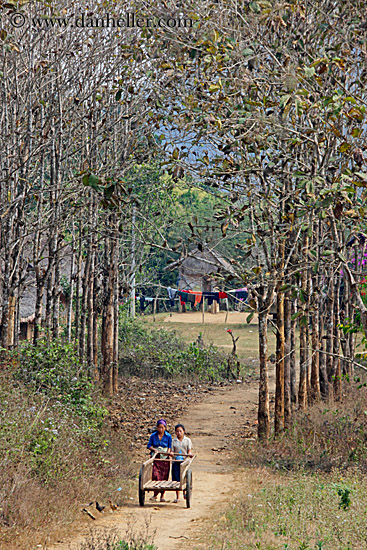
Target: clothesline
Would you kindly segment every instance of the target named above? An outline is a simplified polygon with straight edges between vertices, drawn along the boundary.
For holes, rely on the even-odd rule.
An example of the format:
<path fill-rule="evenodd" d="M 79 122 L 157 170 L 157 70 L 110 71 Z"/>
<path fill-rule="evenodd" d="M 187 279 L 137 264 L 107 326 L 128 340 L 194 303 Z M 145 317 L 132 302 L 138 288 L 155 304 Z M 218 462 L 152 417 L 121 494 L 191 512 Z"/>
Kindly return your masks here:
<path fill-rule="evenodd" d="M 162 289 L 166 289 L 168 293 L 168 298 L 156 295 L 155 297 L 147 296 L 144 295 L 136 296 L 136 300 L 140 300 L 141 304 L 145 304 L 145 301 L 150 302 L 157 300 L 169 301 L 171 306 L 174 306 L 174 302 L 179 299 L 181 304 L 190 303 L 194 305 L 202 304 L 204 299 L 207 299 L 208 305 L 212 305 L 213 301 L 219 302 L 219 300 L 231 298 L 241 302 L 247 301 L 248 295 L 248 291 L 246 287 L 238 289 L 233 289 L 226 291 L 198 291 L 182 289 L 177 289 L 170 287 L 166 287 L 159 285 Z"/>
<path fill-rule="evenodd" d="M 162 289 L 168 290 L 168 289 L 172 288 L 172 290 L 192 290 L 191 288 L 177 289 L 175 289 L 169 286 L 165 286 L 158 283 L 148 283 L 145 285 L 142 284 L 141 286 L 158 287 Z M 248 291 L 247 287 L 241 287 L 243 288 L 239 288 L 229 289 L 225 290 L 226 293 L 234 293 L 242 291 L 244 291 L 248 292 Z"/>

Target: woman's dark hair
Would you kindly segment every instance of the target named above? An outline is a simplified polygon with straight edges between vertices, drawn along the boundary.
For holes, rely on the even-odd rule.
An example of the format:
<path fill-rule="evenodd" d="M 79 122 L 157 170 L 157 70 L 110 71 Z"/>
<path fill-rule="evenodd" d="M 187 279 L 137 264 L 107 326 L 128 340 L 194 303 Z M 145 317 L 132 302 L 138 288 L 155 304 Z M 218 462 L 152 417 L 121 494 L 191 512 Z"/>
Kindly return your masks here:
<path fill-rule="evenodd" d="M 185 428 L 183 424 L 179 423 L 181 424 L 177 424 L 175 427 L 175 432 L 177 428 L 181 427 L 185 433 Z"/>

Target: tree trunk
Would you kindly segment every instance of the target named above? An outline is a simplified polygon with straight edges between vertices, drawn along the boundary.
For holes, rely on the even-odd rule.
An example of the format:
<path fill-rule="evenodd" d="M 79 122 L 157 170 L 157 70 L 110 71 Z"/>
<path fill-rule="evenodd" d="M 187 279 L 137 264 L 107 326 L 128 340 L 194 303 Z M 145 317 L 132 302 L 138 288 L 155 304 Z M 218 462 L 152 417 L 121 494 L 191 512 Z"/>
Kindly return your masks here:
<path fill-rule="evenodd" d="M 51 269 L 48 276 L 47 280 L 46 303 L 45 320 L 45 324 L 47 331 L 47 338 L 49 338 L 52 325 L 52 300 L 53 296 L 52 292 L 53 286 L 53 269 Z M 54 259 L 50 258 L 51 265 L 53 264 L 53 260 Z"/>
<path fill-rule="evenodd" d="M 2 305 L 1 334 L 1 346 L 6 349 L 8 348 L 9 312 L 10 284 L 10 276 L 12 268 L 11 261 L 11 251 L 14 213 L 10 210 L 4 220 L 4 267 L 2 285 Z M 11 203 L 14 199 L 14 183 L 10 171 L 9 161 L 10 157 L 11 143 L 9 139 L 5 139 L 5 153 L 2 158 L 3 162 L 3 176 L 5 184 L 0 185 L 1 190 L 4 190 L 4 205 L 6 200 Z M 8 86 L 9 79 L 7 58 L 4 56 L 2 87 L 3 92 L 2 105 L 2 130 L 5 136 L 9 136 L 9 123 L 8 96 L 9 93 Z"/>
<path fill-rule="evenodd" d="M 88 285 L 87 296 L 87 359 L 88 369 L 90 376 L 93 376 L 94 366 L 94 335 L 93 337 L 94 317 L 95 313 L 93 308 L 94 302 L 93 298 L 94 292 L 94 280 L 95 258 L 95 254 L 94 249 L 90 251 L 91 257 L 89 269 L 88 280 L 87 287 Z"/>
<path fill-rule="evenodd" d="M 297 376 L 296 353 L 296 327 L 297 323 L 296 319 L 291 319 L 291 324 L 290 347 L 290 374 L 291 396 L 291 402 L 295 407 L 297 404 Z M 292 300 L 291 305 L 291 316 L 295 315 L 297 308 L 297 302 L 294 300 Z"/>
<path fill-rule="evenodd" d="M 80 294 L 82 275 L 82 248 L 81 227 L 81 223 L 79 223 L 78 249 L 77 273 L 76 284 L 76 294 L 75 301 L 76 299 L 75 313 L 75 342 L 79 344 L 79 338 L 80 316 Z"/>
<path fill-rule="evenodd" d="M 100 379 L 100 375 L 98 365 L 98 318 L 100 311 L 98 304 L 98 281 L 97 276 L 95 273 L 94 280 L 93 307 L 94 314 L 93 321 L 93 347 L 94 369 L 94 378 L 97 383 Z"/>
<path fill-rule="evenodd" d="M 74 242 L 75 244 L 74 226 L 73 229 L 72 253 L 71 262 L 69 281 L 69 286 L 70 290 L 69 297 L 67 313 L 67 338 L 68 342 L 71 342 L 72 326 L 73 305 L 74 293 L 74 282 L 75 276 L 74 272 L 75 266 L 75 249 Z"/>
<path fill-rule="evenodd" d="M 284 421 L 285 427 L 288 427 L 290 423 L 292 413 L 291 406 L 291 359 L 290 355 L 291 349 L 291 302 L 290 298 L 291 294 L 288 290 L 285 295 L 284 306 Z"/>
<path fill-rule="evenodd" d="M 52 324 L 52 330 L 54 338 L 58 338 L 59 334 L 59 324 L 60 302 L 60 254 L 59 245 L 57 245 L 55 256 L 55 272 L 54 282 L 52 292 L 52 305 L 53 309 L 52 316 L 53 317 Z"/>
<path fill-rule="evenodd" d="M 1 337 L 1 344 L 3 348 L 8 349 L 8 344 L 9 338 L 8 334 L 9 330 L 9 305 L 10 295 L 9 291 L 10 283 L 10 252 L 10 243 L 9 248 L 5 253 L 6 253 L 4 265 L 3 290 L 2 295 L 2 306 Z M 7 229 L 9 232 L 7 235 L 8 244 L 10 241 L 10 231 L 9 224 Z"/>
<path fill-rule="evenodd" d="M 10 349 L 14 346 L 14 337 L 15 325 L 16 303 L 16 298 L 13 292 L 12 292 L 9 297 L 8 321 L 8 332 L 7 337 L 8 335 L 7 344 L 7 348 Z"/>
<path fill-rule="evenodd" d="M 327 401 L 329 397 L 329 387 L 327 374 L 326 361 L 325 347 L 324 330 L 324 310 L 319 311 L 319 340 L 320 344 L 319 363 L 320 389 L 321 398 L 325 401 Z"/>
<path fill-rule="evenodd" d="M 33 339 L 33 343 L 36 345 L 39 338 L 42 324 L 42 307 L 44 291 L 44 281 L 42 277 L 37 277 L 36 294 L 35 317 L 34 330 Z M 40 269 L 38 266 L 36 269 Z"/>
<path fill-rule="evenodd" d="M 334 303 L 334 340 L 333 351 L 334 355 L 333 360 L 333 387 L 334 395 L 336 399 L 340 399 L 342 394 L 341 389 L 341 376 L 340 349 L 340 331 L 339 333 L 340 315 L 339 301 L 340 295 L 340 277 L 338 273 L 335 278 Z"/>
<path fill-rule="evenodd" d="M 79 353 L 80 361 L 83 362 L 85 358 L 85 344 L 86 328 L 87 308 L 87 304 L 89 281 L 90 274 L 91 256 L 91 252 L 89 247 L 88 249 L 88 255 L 86 261 L 84 272 L 82 288 L 82 295 L 80 317 L 80 326 L 79 349 Z"/>
<path fill-rule="evenodd" d="M 319 312 L 318 305 L 315 300 L 313 306 L 314 310 L 312 316 L 312 347 L 311 370 L 311 390 L 310 394 L 312 402 L 319 401 L 320 397 L 320 388 L 319 365 L 319 350 L 320 346 L 319 333 Z"/>
<path fill-rule="evenodd" d="M 331 271 L 330 276 L 327 300 L 326 313 L 326 327 L 327 331 L 326 348 L 326 368 L 328 381 L 328 385 L 329 399 L 333 394 L 333 387 L 332 389 L 334 371 L 333 369 L 334 363 L 333 354 L 334 348 L 333 344 L 334 332 L 334 277 Z"/>
<path fill-rule="evenodd" d="M 259 393 L 258 414 L 258 435 L 259 439 L 265 439 L 269 437 L 270 433 L 270 418 L 269 401 L 268 378 L 267 353 L 267 323 L 268 311 L 264 310 L 259 312 L 258 317 L 259 328 L 258 326 L 259 334 L 259 349 L 260 371 Z"/>
<path fill-rule="evenodd" d="M 104 308 L 104 322 L 102 328 L 103 355 L 102 362 L 101 378 L 102 378 L 103 393 L 108 396 L 113 394 L 114 389 L 113 384 L 113 361 L 114 357 L 113 353 L 114 349 L 114 285 L 115 281 L 114 264 L 113 260 L 115 244 L 113 237 L 110 237 L 110 256 L 105 253 L 105 260 L 107 260 L 104 267 L 108 274 L 107 288 L 105 294 L 103 306 Z"/>
<path fill-rule="evenodd" d="M 118 391 L 118 377 L 119 355 L 119 276 L 118 269 L 119 247 L 119 238 L 118 231 L 115 230 L 114 235 L 114 244 L 112 261 L 114 265 L 114 293 L 113 297 L 114 315 L 114 325 L 113 329 L 114 333 L 113 340 L 113 392 L 115 395 Z M 115 218 L 114 222 L 115 228 L 117 225 L 117 221 Z M 135 288 L 133 293 L 135 294 Z M 135 302 L 135 295 L 134 299 Z"/>
<path fill-rule="evenodd" d="M 303 316 L 302 316 L 299 324 L 300 336 L 300 375 L 299 384 L 298 401 L 300 409 L 305 409 L 307 405 L 307 364 L 308 360 L 307 345 L 307 325 L 309 321 L 305 305 L 306 301 L 307 285 L 307 270 L 305 267 L 301 276 L 301 290 L 303 294 L 303 298 L 301 301 L 301 305 Z M 303 241 L 303 257 L 305 260 L 308 250 L 308 237 L 305 233 Z"/>
<path fill-rule="evenodd" d="M 310 315 L 311 305 L 311 273 L 309 267 L 307 271 L 307 276 L 306 295 L 307 297 L 305 306 L 306 308 L 306 313 L 307 321 L 305 329 L 306 329 L 306 348 L 305 352 L 306 368 L 307 375 L 306 373 L 307 395 L 307 403 L 311 398 L 311 382 L 312 360 L 312 356 L 310 357 L 311 340 L 310 335 L 310 321 L 312 321 L 312 316 Z M 311 248 L 311 244 L 309 242 L 309 248 Z M 311 240 L 312 243 L 312 237 Z"/>
<path fill-rule="evenodd" d="M 283 285 L 283 278 L 281 278 L 277 286 L 277 315 L 276 360 L 276 383 L 275 404 L 274 427 L 276 436 L 284 429 L 284 387 L 285 383 L 284 376 L 284 355 L 285 345 L 284 340 L 285 336 L 284 321 L 284 293 L 280 289 Z"/>
<path fill-rule="evenodd" d="M 136 252 L 136 207 L 135 202 L 132 207 L 132 215 L 131 238 L 131 269 L 130 292 L 130 316 L 135 319 L 136 311 L 136 273 L 135 275 L 136 267 L 136 260 L 135 256 Z"/>

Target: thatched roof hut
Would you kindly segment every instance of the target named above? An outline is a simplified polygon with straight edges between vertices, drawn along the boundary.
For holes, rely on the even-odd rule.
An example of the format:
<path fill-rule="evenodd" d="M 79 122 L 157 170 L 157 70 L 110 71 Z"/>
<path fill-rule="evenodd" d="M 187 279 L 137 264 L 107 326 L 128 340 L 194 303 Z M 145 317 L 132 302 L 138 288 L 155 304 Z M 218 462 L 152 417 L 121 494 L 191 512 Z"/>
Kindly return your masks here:
<path fill-rule="evenodd" d="M 219 283 L 223 276 L 234 273 L 232 266 L 225 260 L 221 256 L 214 248 L 206 248 L 202 250 L 196 248 L 188 253 L 186 257 L 180 259 L 169 266 L 169 270 L 178 267 L 179 271 L 178 289 L 183 290 L 212 291 Z"/>
<path fill-rule="evenodd" d="M 19 299 L 19 317 L 20 339 L 31 339 L 34 328 L 36 303 L 36 299 L 37 295 L 35 270 L 32 261 L 32 248 L 29 246 L 24 248 L 23 253 L 23 257 L 25 276 L 25 283 L 20 290 Z M 59 260 L 59 266 L 60 276 L 66 278 L 66 281 L 70 279 L 72 249 L 68 244 L 62 248 Z M 42 270 L 47 269 L 48 263 L 48 259 L 46 255 L 38 263 L 38 267 Z M 42 317 L 44 318 L 46 302 L 46 292 L 44 290 L 42 304 Z M 62 304 L 66 305 L 67 301 L 60 288 L 60 299 Z M 1 306 L 2 296 L 0 287 L 0 335 L 1 333 L 1 314 L 2 316 Z M 0 264 L 0 274 L 2 266 Z"/>
<path fill-rule="evenodd" d="M 19 312 L 20 322 L 24 323 L 29 322 L 33 322 L 35 318 L 36 294 L 36 290 L 35 286 L 30 286 L 24 290 L 20 298 L 19 307 Z M 43 302 L 45 304 L 45 296 Z"/>

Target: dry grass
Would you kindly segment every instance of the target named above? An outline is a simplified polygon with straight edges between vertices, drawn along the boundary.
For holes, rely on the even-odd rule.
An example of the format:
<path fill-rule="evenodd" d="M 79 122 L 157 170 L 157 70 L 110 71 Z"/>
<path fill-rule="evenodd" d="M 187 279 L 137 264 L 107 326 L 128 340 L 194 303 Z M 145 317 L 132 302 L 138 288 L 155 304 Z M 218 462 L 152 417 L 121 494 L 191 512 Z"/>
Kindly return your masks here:
<path fill-rule="evenodd" d="M 356 470 L 341 474 L 337 469 L 330 474 L 321 474 L 306 475 L 300 473 L 284 476 L 261 469 L 253 469 L 242 481 L 242 495 L 236 498 L 224 515 L 217 516 L 215 524 L 206 530 L 212 533 L 211 540 L 194 545 L 194 549 L 222 550 L 361 550 L 366 548 L 367 532 L 367 483 Z M 342 503 L 349 502 L 345 508 Z"/>
<path fill-rule="evenodd" d="M 294 416 L 291 426 L 280 437 L 273 439 L 266 443 L 246 444 L 242 452 L 242 462 L 246 464 L 261 465 L 265 464 L 279 469 L 290 470 L 300 469 L 330 471 L 335 468 L 345 469 L 355 465 L 362 471 L 367 471 L 367 423 L 366 388 L 358 382 L 349 382 L 343 381 L 343 388 L 344 392 L 343 401 L 330 404 L 322 403 L 317 404 L 304 411 L 298 411 Z"/>
<path fill-rule="evenodd" d="M 20 550 L 29 550 L 30 539 L 40 544 L 50 539 L 53 533 L 73 521 L 85 504 L 97 499 L 103 501 L 114 494 L 123 479 L 128 479 L 132 473 L 124 451 L 125 444 L 118 434 L 112 435 L 107 423 L 101 433 L 81 427 L 80 418 L 58 402 L 41 395 L 32 395 L 21 383 L 15 384 L 10 376 L 3 373 L 0 378 L 0 546 L 1 550 L 16 548 Z"/>
<path fill-rule="evenodd" d="M 149 522 L 148 520 L 143 531 L 137 533 L 133 526 L 130 526 L 123 540 L 121 540 L 121 536 L 115 529 L 92 529 L 89 535 L 83 543 L 79 546 L 78 550 L 157 550 L 153 543 L 153 538 L 149 532 Z"/>

